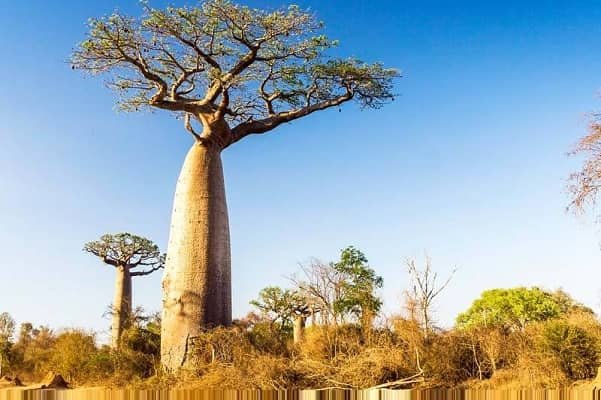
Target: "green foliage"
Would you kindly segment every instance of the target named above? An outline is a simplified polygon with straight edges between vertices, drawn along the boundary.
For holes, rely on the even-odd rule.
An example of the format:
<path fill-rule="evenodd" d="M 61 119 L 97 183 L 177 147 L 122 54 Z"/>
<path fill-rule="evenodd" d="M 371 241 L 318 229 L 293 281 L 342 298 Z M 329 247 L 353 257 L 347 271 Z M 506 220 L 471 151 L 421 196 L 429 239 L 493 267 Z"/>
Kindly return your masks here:
<path fill-rule="evenodd" d="M 143 107 L 152 107 L 185 112 L 215 112 L 221 106 L 228 107 L 224 117 L 229 123 L 244 127 L 245 132 L 261 133 L 289 120 L 354 99 L 364 107 L 376 108 L 393 99 L 393 80 L 399 76 L 397 70 L 385 68 L 380 63 L 368 64 L 356 59 L 335 59 L 329 52 L 338 43 L 320 32 L 325 27 L 311 12 L 294 5 L 271 11 L 251 8 L 226 0 L 205 0 L 195 7 L 171 7 L 155 9 L 145 5 L 141 17 L 129 17 L 117 12 L 107 18 L 90 18 L 88 36 L 73 53 L 72 66 L 93 73 L 107 73 L 110 85 L 121 97 L 120 105 L 126 111 L 136 111 Z"/>
<path fill-rule="evenodd" d="M 374 316 L 378 313 L 382 305 L 381 299 L 374 294 L 375 290 L 383 286 L 383 281 L 382 277 L 378 276 L 373 269 L 369 267 L 367 258 L 361 251 L 351 246 L 350 246 L 341 251 L 340 260 L 333 264 L 333 268 L 338 272 L 344 276 L 341 287 L 342 295 L 334 304 L 335 311 L 341 313 L 350 313 L 359 318 L 367 317 L 370 318 Z"/>
<path fill-rule="evenodd" d="M 543 321 L 558 317 L 562 314 L 562 308 L 557 298 L 553 294 L 535 287 L 531 288 L 519 287 L 510 289 L 494 289 L 483 292 L 480 298 L 474 301 L 468 310 L 458 316 L 456 322 L 459 327 L 484 326 L 501 326 L 510 329 L 523 329 L 528 324 L 535 321 Z"/>
<path fill-rule="evenodd" d="M 599 343 L 584 329 L 576 325 L 570 324 L 568 321 L 551 321 L 544 327 L 543 338 L 543 347 L 548 350 L 558 358 L 563 372 L 571 379 L 587 379 L 595 377 L 598 360 Z"/>
<path fill-rule="evenodd" d="M 281 331 L 286 335 L 292 333 L 293 320 L 296 315 L 304 315 L 308 310 L 308 302 L 306 298 L 300 294 L 298 290 L 284 289 L 277 287 L 266 287 L 260 291 L 258 299 L 253 300 L 249 303 L 254 306 L 261 312 L 262 316 L 269 320 L 272 324 L 277 323 Z"/>
<path fill-rule="evenodd" d="M 295 293 L 290 290 L 272 286 L 262 289 L 259 293 L 258 299 L 253 300 L 249 303 L 260 311 L 262 315 L 269 319 L 272 323 L 277 322 L 280 324 L 282 331 L 291 332 L 294 311 L 297 301 Z"/>
<path fill-rule="evenodd" d="M 165 259 L 165 255 L 160 253 L 159 247 L 149 239 L 126 232 L 127 233 L 107 234 L 102 235 L 99 240 L 86 243 L 83 250 L 92 254 L 98 257 L 105 263 L 114 266 L 121 266 L 130 268 L 130 270 L 139 267 L 150 267 L 147 271 L 132 272 L 132 276 L 138 275 L 145 275 L 162 267 Z"/>
<path fill-rule="evenodd" d="M 137 309 L 131 318 L 131 322 L 126 330 L 125 329 L 121 337 L 121 347 L 117 350 L 110 350 L 110 358 L 113 365 L 113 383 L 118 384 L 123 384 L 131 381 L 135 379 L 145 379 L 157 374 L 160 355 L 160 327 L 161 321 L 158 314 L 153 314 L 149 316 L 144 315 L 143 310 Z"/>

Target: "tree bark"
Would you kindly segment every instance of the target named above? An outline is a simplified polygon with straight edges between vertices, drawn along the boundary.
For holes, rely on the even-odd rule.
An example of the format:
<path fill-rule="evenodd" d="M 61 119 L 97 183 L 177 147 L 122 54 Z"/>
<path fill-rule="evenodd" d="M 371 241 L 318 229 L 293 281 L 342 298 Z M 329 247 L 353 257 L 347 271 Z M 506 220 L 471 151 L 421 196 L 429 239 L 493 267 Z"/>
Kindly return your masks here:
<path fill-rule="evenodd" d="M 121 336 L 131 316 L 132 306 L 132 288 L 131 275 L 128 266 L 118 266 L 116 276 L 114 297 L 113 304 L 112 315 L 111 338 L 112 336 L 111 344 L 114 349 L 119 348 Z"/>
<path fill-rule="evenodd" d="M 302 342 L 304 338 L 304 334 L 306 319 L 306 317 L 302 315 L 297 315 L 294 320 L 293 337 L 294 344 L 298 344 Z"/>
<path fill-rule="evenodd" d="M 165 370 L 174 372 L 183 367 L 189 366 L 197 350 L 196 339 L 203 329 L 221 325 L 227 326 L 231 324 L 231 269 L 229 227 L 222 166 L 219 147 L 208 143 L 195 143 L 187 154 L 177 183 L 173 208 L 165 271 L 163 279 L 163 305 L 161 347 L 161 359 Z"/>

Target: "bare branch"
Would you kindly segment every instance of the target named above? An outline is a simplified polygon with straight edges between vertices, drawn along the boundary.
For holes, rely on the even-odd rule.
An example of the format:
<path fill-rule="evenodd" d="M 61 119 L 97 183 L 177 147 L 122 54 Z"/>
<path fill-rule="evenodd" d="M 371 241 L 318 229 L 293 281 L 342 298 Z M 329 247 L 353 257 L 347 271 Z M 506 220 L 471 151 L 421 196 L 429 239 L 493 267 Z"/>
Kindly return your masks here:
<path fill-rule="evenodd" d="M 149 275 L 156 271 L 160 269 L 164 269 L 164 265 L 162 263 L 161 265 L 157 265 L 152 267 L 152 268 L 142 271 L 134 271 L 129 274 L 133 277 L 140 276 L 144 276 Z"/>
<path fill-rule="evenodd" d="M 191 119 L 190 118 L 191 114 L 189 113 L 185 113 L 184 117 L 184 121 L 185 127 L 193 136 L 195 140 L 199 143 L 203 142 L 202 136 L 195 131 L 191 123 Z"/>

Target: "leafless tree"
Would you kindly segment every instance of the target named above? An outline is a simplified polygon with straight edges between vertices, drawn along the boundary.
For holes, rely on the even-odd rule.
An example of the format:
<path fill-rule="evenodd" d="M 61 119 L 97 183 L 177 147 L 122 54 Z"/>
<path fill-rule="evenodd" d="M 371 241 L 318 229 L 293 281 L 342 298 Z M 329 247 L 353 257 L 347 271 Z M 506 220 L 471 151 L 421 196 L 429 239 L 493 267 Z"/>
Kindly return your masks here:
<path fill-rule="evenodd" d="M 343 323 L 343 316 L 336 312 L 334 305 L 341 299 L 343 290 L 344 276 L 333 268 L 332 263 L 325 263 L 317 259 L 313 259 L 305 264 L 300 264 L 300 274 L 294 276 L 290 278 L 307 302 L 311 316 L 315 319 L 319 318 L 319 322 L 324 325 Z"/>
<path fill-rule="evenodd" d="M 410 307 L 410 316 L 416 319 L 421 325 L 426 339 L 433 328 L 433 306 L 436 299 L 440 294 L 449 284 L 456 270 L 455 268 L 446 280 L 441 283 L 438 282 L 438 273 L 434 271 L 433 272 L 431 258 L 426 255 L 423 270 L 416 265 L 416 260 L 412 258 L 407 259 L 405 262 L 407 270 L 411 280 L 411 288 L 405 292 L 406 302 Z"/>
<path fill-rule="evenodd" d="M 595 116 L 589 127 L 589 133 L 580 139 L 568 154 L 573 156 L 580 155 L 585 157 L 583 164 L 580 170 L 571 174 L 569 177 L 567 189 L 570 196 L 568 209 L 577 214 L 585 212 L 589 207 L 592 208 L 596 205 L 601 187 L 601 124 Z"/>

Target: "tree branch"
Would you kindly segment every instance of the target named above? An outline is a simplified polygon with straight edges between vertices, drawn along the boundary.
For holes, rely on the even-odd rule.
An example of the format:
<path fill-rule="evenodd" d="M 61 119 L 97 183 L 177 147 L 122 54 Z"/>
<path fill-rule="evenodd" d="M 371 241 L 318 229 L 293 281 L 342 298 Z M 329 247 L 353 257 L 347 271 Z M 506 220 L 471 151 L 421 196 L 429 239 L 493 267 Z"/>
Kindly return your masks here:
<path fill-rule="evenodd" d="M 203 140 L 202 136 L 195 131 L 191 123 L 190 115 L 192 115 L 189 113 L 185 113 L 184 118 L 184 123 L 185 127 L 192 135 L 198 144 L 203 142 Z"/>
<path fill-rule="evenodd" d="M 151 274 L 156 271 L 164 268 L 164 265 L 162 264 L 158 265 L 157 265 L 147 270 L 141 271 L 134 271 L 129 274 L 133 277 L 138 276 L 145 276 Z"/>
<path fill-rule="evenodd" d="M 109 256 L 104 256 L 103 258 L 103 262 L 114 267 L 116 267 L 119 265 L 117 261 L 108 257 Z M 93 253 L 93 254 L 98 255 L 98 254 Z"/>
<path fill-rule="evenodd" d="M 294 110 L 279 113 L 267 118 L 259 120 L 241 123 L 232 130 L 232 140 L 230 144 L 232 144 L 251 134 L 261 134 L 274 129 L 283 123 L 292 121 L 310 114 L 314 112 L 339 105 L 353 98 L 353 93 L 348 89 L 346 93 L 335 98 Z"/>

